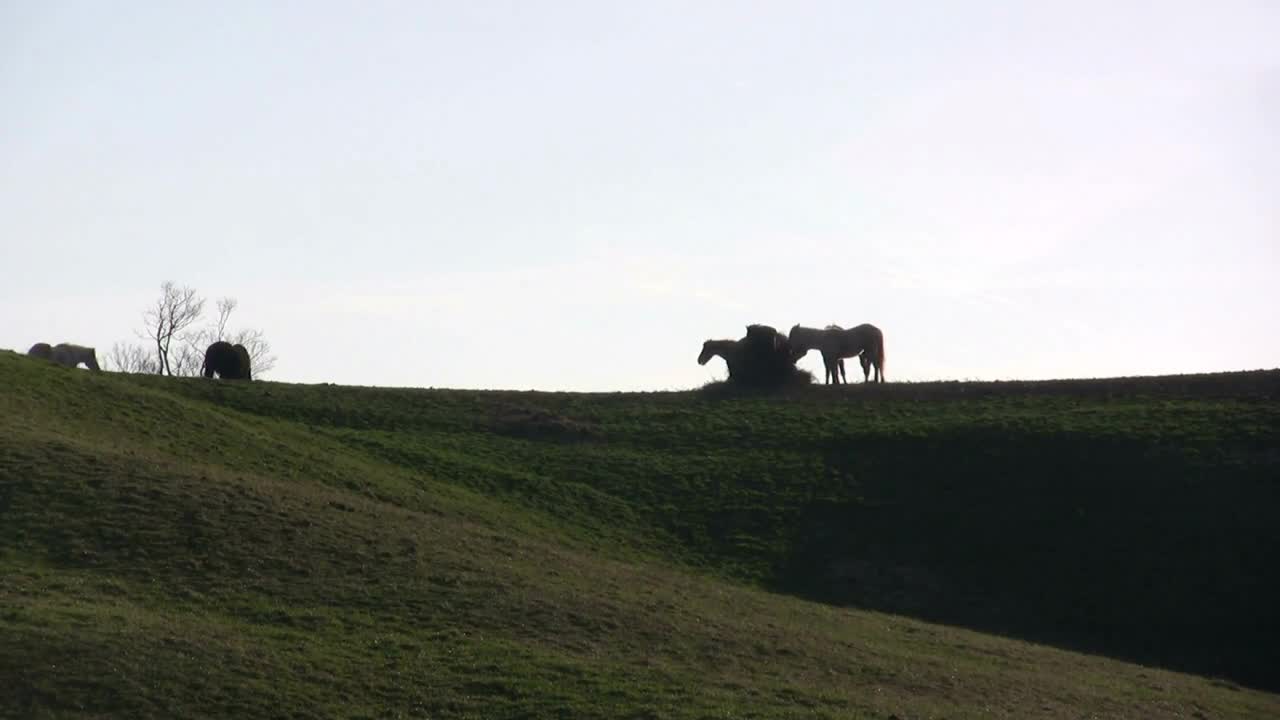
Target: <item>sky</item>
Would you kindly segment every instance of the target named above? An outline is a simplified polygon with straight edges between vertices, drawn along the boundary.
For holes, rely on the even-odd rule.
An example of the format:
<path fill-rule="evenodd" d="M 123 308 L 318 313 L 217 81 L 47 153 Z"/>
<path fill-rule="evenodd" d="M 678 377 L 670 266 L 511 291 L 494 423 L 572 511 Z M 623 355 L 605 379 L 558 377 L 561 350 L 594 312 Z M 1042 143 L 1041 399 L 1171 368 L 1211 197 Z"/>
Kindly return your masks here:
<path fill-rule="evenodd" d="M 724 376 L 724 363 L 695 364 L 704 339 L 741 337 L 748 322 L 776 326 L 874 323 L 885 332 L 887 380 L 1058 378 L 1221 371 L 1280 367 L 1280 3 L 1239 1 L 845 2 L 101 2 L 0 0 L 0 349 L 69 341 L 99 348 L 137 340 L 143 313 L 166 280 L 239 303 L 230 325 L 261 329 L 279 360 L 267 380 L 364 385 L 597 391 L 687 389 Z M 800 366 L 823 372 L 815 351 Z"/>

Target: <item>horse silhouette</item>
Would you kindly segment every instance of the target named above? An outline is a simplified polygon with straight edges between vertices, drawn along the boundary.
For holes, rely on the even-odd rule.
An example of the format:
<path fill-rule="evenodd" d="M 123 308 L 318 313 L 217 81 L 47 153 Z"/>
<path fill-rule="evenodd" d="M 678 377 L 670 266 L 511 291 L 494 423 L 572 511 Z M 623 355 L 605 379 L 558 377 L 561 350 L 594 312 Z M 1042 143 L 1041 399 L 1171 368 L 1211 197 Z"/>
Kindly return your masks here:
<path fill-rule="evenodd" d="M 61 343 L 52 347 L 50 353 L 50 359 L 57 364 L 74 368 L 83 363 L 91 370 L 97 372 L 101 371 L 96 358 L 96 353 L 94 348 L 67 343 Z"/>
<path fill-rule="evenodd" d="M 698 359 L 699 364 L 704 365 L 712 358 L 718 356 L 725 360 L 729 375 L 729 381 L 736 384 L 761 387 L 781 385 L 796 375 L 790 342 L 788 338 L 767 325 L 754 324 L 746 326 L 747 335 L 739 340 L 706 340 Z"/>
<path fill-rule="evenodd" d="M 833 325 L 823 329 L 804 327 L 798 324 L 791 329 L 789 335 L 794 358 L 798 359 L 812 349 L 818 349 L 822 354 L 824 363 L 827 367 L 829 380 L 839 383 L 840 377 L 835 375 L 836 363 L 844 358 L 859 356 L 864 372 L 864 382 L 870 381 L 871 369 L 875 370 L 875 382 L 884 382 L 885 347 L 882 331 L 873 325 L 864 324 L 848 329 Z"/>
<path fill-rule="evenodd" d="M 239 344 L 234 345 L 222 340 L 215 342 L 208 346 L 201 370 L 202 375 L 206 378 L 212 378 L 216 372 L 220 379 L 230 380 L 251 380 L 250 358 L 246 348 Z"/>
<path fill-rule="evenodd" d="M 27 355 L 34 358 L 42 359 L 48 361 L 53 361 L 53 350 L 51 344 L 40 342 L 35 344 L 28 350 Z"/>

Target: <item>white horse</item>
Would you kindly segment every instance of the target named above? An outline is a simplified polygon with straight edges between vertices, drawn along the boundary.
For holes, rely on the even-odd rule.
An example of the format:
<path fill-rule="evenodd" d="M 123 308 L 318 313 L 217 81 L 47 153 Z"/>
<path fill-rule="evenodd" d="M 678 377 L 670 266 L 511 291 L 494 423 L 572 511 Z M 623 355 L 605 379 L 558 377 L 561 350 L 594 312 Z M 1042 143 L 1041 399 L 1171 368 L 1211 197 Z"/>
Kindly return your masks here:
<path fill-rule="evenodd" d="M 821 351 L 829 380 L 839 383 L 843 369 L 842 358 L 859 356 L 864 372 L 864 382 L 870 381 L 871 367 L 875 369 L 875 382 L 884 382 L 883 372 L 885 357 L 883 333 L 873 325 L 863 324 L 847 330 L 833 325 L 824 329 L 810 328 L 796 324 L 790 331 L 789 338 L 795 357 L 799 358 L 812 349 Z"/>
<path fill-rule="evenodd" d="M 869 353 L 864 351 L 858 354 L 859 361 L 864 374 L 864 382 L 866 382 L 869 376 L 872 362 Z M 837 363 L 838 369 L 842 380 L 847 384 L 847 377 L 845 370 L 844 358 L 838 358 Z M 841 326 L 833 324 L 825 327 L 825 330 L 844 330 Z"/>
<path fill-rule="evenodd" d="M 96 358 L 95 348 L 86 347 L 67 343 L 62 343 L 52 347 L 52 362 L 68 367 L 77 367 L 83 362 L 91 371 L 101 371 Z"/>

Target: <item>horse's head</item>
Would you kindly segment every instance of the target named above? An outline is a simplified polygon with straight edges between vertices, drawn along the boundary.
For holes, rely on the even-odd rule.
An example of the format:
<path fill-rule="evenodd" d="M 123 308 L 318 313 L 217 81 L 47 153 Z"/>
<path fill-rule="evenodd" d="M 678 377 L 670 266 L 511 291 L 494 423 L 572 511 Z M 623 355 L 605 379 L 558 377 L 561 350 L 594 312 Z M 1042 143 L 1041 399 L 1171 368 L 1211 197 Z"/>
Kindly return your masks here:
<path fill-rule="evenodd" d="M 698 358 L 698 365 L 704 365 L 716 354 L 712 339 L 704 342 L 702 350 Z"/>
<path fill-rule="evenodd" d="M 803 355 L 809 348 L 804 342 L 806 338 L 801 325 L 796 323 L 790 330 L 787 339 L 792 348 L 793 354 L 796 353 Z"/>
<path fill-rule="evenodd" d="M 788 336 L 788 340 L 790 347 L 790 355 L 793 363 L 804 357 L 808 352 L 818 346 L 816 338 L 814 336 L 815 331 L 797 324 L 792 327 Z"/>

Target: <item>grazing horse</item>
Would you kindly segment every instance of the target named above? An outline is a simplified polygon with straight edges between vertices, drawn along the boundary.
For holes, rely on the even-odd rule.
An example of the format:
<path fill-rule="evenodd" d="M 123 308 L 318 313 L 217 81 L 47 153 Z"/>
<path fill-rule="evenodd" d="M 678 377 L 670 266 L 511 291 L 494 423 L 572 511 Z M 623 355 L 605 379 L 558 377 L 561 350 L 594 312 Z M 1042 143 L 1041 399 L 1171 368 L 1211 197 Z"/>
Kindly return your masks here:
<path fill-rule="evenodd" d="M 745 374 L 741 377 L 742 381 L 752 385 L 769 385 L 783 382 L 794 376 L 795 371 L 793 355 L 789 339 L 770 326 L 758 324 L 747 325 L 747 334 L 741 341 L 741 354 L 740 365 L 744 366 Z"/>
<path fill-rule="evenodd" d="M 41 342 L 35 344 L 28 350 L 27 355 L 34 358 L 42 359 L 48 361 L 53 361 L 53 347 L 47 343 Z"/>
<path fill-rule="evenodd" d="M 845 367 L 844 358 L 835 358 L 833 363 L 828 356 L 824 355 L 824 384 L 830 384 L 834 381 L 838 384 L 843 380 L 847 384 L 847 375 Z M 793 357 L 797 360 L 808 351 L 808 347 L 802 351 L 798 350 L 793 353 Z M 863 355 L 859 355 L 865 374 L 868 362 Z M 827 325 L 825 330 L 842 329 L 839 325 Z"/>
<path fill-rule="evenodd" d="M 863 352 L 858 355 L 861 367 L 864 373 L 864 383 L 868 379 L 871 367 L 870 353 Z M 847 385 L 847 376 L 845 369 L 844 358 L 837 359 L 837 368 L 842 379 Z M 833 324 L 825 327 L 824 330 L 844 330 L 841 326 Z M 830 374 L 834 370 L 828 370 Z"/>
<path fill-rule="evenodd" d="M 92 371 L 100 372 L 100 368 L 96 359 L 96 353 L 94 348 L 87 347 L 66 343 L 60 343 L 51 349 L 51 360 L 60 365 L 73 368 L 83 363 Z"/>
<path fill-rule="evenodd" d="M 870 381 L 870 368 L 875 369 L 875 382 L 884 382 L 883 372 L 885 357 L 883 333 L 873 325 L 863 324 L 846 330 L 833 325 L 823 329 L 804 327 L 797 324 L 791 330 L 789 336 L 795 357 L 800 357 L 811 349 L 819 349 L 830 374 L 839 367 L 835 364 L 842 358 L 859 356 L 864 370 L 864 382 Z"/>
<path fill-rule="evenodd" d="M 233 345 L 233 349 L 236 353 L 240 360 L 244 380 L 251 380 L 251 359 L 246 347 L 238 343 Z"/>
<path fill-rule="evenodd" d="M 738 368 L 742 347 L 742 340 L 708 340 L 703 343 L 703 347 L 698 359 L 698 365 L 705 365 L 714 357 L 718 356 L 725 360 L 730 376 L 734 376 L 734 371 Z"/>
<path fill-rule="evenodd" d="M 796 324 L 791 330 L 788 336 L 793 350 L 793 357 L 797 360 L 812 349 L 818 349 L 821 353 L 825 369 L 824 380 L 825 384 L 841 384 L 842 378 L 847 384 L 847 378 L 843 358 L 837 353 L 828 335 L 832 330 L 843 329 L 835 325 L 831 325 L 824 329 L 810 328 Z"/>
<path fill-rule="evenodd" d="M 249 357 L 247 351 L 243 346 L 238 344 L 234 346 L 222 340 L 212 343 L 206 350 L 204 362 L 201 369 L 202 375 L 206 378 L 212 378 L 215 373 L 222 379 L 231 380 L 243 379 L 247 380 L 251 379 Z"/>
<path fill-rule="evenodd" d="M 739 340 L 709 340 L 704 342 L 702 351 L 698 358 L 699 364 L 704 365 L 713 357 L 720 356 L 725 360 L 728 369 L 729 381 L 742 386 L 763 388 L 780 386 L 797 378 L 789 339 L 768 325 L 753 324 L 746 327 L 746 336 Z"/>
<path fill-rule="evenodd" d="M 770 346 L 773 351 L 777 351 L 790 348 L 784 348 L 784 344 L 789 345 L 788 339 L 771 326 L 760 324 L 748 324 L 746 328 L 746 335 L 741 342 L 749 342 L 759 348 Z"/>

